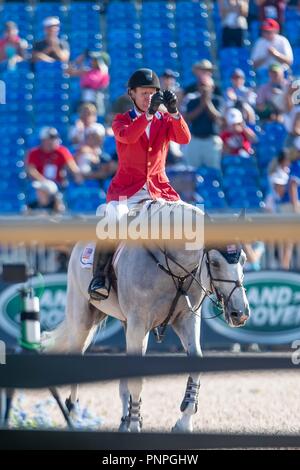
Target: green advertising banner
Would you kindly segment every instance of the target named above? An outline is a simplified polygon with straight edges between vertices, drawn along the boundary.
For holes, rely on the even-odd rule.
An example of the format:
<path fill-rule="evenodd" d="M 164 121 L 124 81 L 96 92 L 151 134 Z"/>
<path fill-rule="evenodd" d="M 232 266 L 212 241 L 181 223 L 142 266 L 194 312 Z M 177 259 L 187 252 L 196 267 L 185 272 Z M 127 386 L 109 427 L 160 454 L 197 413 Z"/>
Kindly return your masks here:
<path fill-rule="evenodd" d="M 245 327 L 240 328 L 229 327 L 223 318 L 223 316 L 207 320 L 209 327 L 217 333 L 238 342 L 254 342 L 264 344 L 281 344 L 288 343 L 296 339 L 300 339 L 300 274 L 284 271 L 263 271 L 257 272 L 245 273 L 245 286 L 247 290 L 247 295 L 252 313 Z M 203 309 L 204 317 L 212 316 L 217 313 L 214 308 L 212 302 L 206 301 Z"/>
<path fill-rule="evenodd" d="M 41 324 L 42 330 L 52 330 L 64 319 L 67 293 L 67 274 L 52 274 L 41 277 L 36 277 L 32 279 L 31 284 L 35 290 L 35 294 L 40 298 L 40 302 Z M 20 322 L 21 300 L 19 292 L 21 284 L 15 284 L 4 289 L 0 294 L 0 330 L 10 337 L 15 338 L 19 338 L 20 334 Z M 97 338 L 99 340 L 105 340 L 121 330 L 121 323 L 112 318 L 109 318 L 105 327 Z"/>
<path fill-rule="evenodd" d="M 206 319 L 217 314 L 211 301 L 206 301 L 203 306 L 203 316 L 204 320 L 203 337 L 204 342 L 208 341 L 214 344 L 227 344 L 233 341 L 249 343 L 274 344 L 284 344 L 300 338 L 300 274 L 283 271 L 263 271 L 245 274 L 245 285 L 247 289 L 247 296 L 250 303 L 251 315 L 245 327 L 239 328 L 232 328 L 224 321 L 223 316 L 211 319 Z M 33 278 L 32 283 L 36 293 L 40 298 L 41 319 L 42 329 L 47 330 L 53 329 L 63 320 L 66 302 L 66 284 L 67 278 L 66 274 L 53 274 L 38 278 Z M 3 335 L 14 340 L 20 336 L 20 316 L 21 302 L 19 293 L 20 285 L 13 285 L 6 288 L 0 292 L 0 339 Z M 115 340 L 119 344 L 123 343 L 123 335 L 120 322 L 110 317 L 104 328 L 97 337 L 97 342 L 109 340 L 109 344 Z M 169 333 L 165 342 L 170 342 L 171 338 Z"/>

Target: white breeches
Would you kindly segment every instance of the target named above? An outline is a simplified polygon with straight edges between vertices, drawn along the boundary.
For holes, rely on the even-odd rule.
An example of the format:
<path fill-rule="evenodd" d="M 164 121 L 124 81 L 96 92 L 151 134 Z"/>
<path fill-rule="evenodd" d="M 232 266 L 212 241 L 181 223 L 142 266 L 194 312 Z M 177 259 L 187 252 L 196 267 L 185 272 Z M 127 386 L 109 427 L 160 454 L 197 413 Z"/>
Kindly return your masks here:
<path fill-rule="evenodd" d="M 142 200 L 152 200 L 152 199 L 147 189 L 143 187 L 143 188 L 129 198 L 121 199 L 117 201 L 110 201 L 108 204 L 107 202 L 105 210 L 106 216 L 109 220 L 119 221 L 125 215 Z"/>

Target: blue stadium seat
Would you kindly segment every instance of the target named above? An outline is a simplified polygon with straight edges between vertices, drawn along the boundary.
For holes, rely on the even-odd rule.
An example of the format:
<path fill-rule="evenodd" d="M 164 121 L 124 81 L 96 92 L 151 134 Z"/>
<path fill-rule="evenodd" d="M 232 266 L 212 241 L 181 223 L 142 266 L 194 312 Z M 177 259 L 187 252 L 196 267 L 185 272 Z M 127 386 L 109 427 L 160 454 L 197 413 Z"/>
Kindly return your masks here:
<path fill-rule="evenodd" d="M 111 60 L 110 73 L 111 77 L 110 96 L 111 102 L 125 92 L 128 78 L 136 68 L 144 66 L 152 67 L 160 75 L 166 67 L 179 71 L 181 87 L 193 83 L 192 65 L 203 58 L 212 59 L 212 46 L 220 45 L 221 25 L 218 5 L 215 1 L 211 12 L 205 1 L 178 0 L 174 2 L 164 2 L 157 0 L 129 1 L 112 0 L 105 4 L 100 1 L 61 2 L 1 2 L 0 9 L 2 24 L 9 20 L 17 21 L 21 37 L 27 38 L 30 48 L 34 41 L 42 37 L 42 22 L 46 16 L 59 16 L 61 23 L 61 32 L 70 44 L 72 60 L 86 49 L 102 50 L 105 39 Z M 0 135 L 2 146 L 0 165 L 2 180 L 0 184 L 0 198 L 4 200 L 3 211 L 7 213 L 22 210 L 26 188 L 26 174 L 24 170 L 24 161 L 27 149 L 39 143 L 37 136 L 39 128 L 46 125 L 56 126 L 64 139 L 68 136 L 69 125 L 76 119 L 75 111 L 80 100 L 81 91 L 78 78 L 69 79 L 61 63 L 49 64 L 38 62 L 33 71 L 28 61 L 18 64 L 16 71 L 6 71 L 3 65 L 0 71 L 1 79 L 7 83 L 7 103 L 5 107 L 0 106 Z M 258 142 L 254 145 L 256 157 L 245 159 L 234 156 L 224 156 L 221 163 L 222 171 L 202 167 L 188 177 L 183 173 L 180 194 L 194 204 L 203 202 L 208 210 L 225 210 L 244 206 L 254 210 L 263 209 L 263 196 L 267 194 L 269 187 L 266 169 L 270 161 L 283 147 L 286 136 L 285 127 L 278 123 L 269 123 L 256 131 Z M 249 41 L 253 44 L 259 35 L 259 22 L 255 18 L 249 25 L 247 47 L 221 49 L 217 50 L 217 62 L 215 66 L 219 68 L 222 88 L 229 86 L 233 68 L 242 68 L 246 74 L 247 84 L 252 86 L 265 80 L 265 74 L 253 70 Z M 93 212 L 105 196 L 94 181 L 80 186 L 73 185 L 66 192 L 66 199 L 70 209 L 76 212 Z M 300 14 L 287 8 L 284 30 L 294 49 L 293 74 L 300 74 Z M 115 150 L 115 139 L 106 139 L 105 150 L 112 154 Z M 101 30 L 102 22 L 106 23 L 105 31 Z M 107 190 L 109 178 L 102 187 Z M 151 27 L 155 20 L 155 28 Z"/>

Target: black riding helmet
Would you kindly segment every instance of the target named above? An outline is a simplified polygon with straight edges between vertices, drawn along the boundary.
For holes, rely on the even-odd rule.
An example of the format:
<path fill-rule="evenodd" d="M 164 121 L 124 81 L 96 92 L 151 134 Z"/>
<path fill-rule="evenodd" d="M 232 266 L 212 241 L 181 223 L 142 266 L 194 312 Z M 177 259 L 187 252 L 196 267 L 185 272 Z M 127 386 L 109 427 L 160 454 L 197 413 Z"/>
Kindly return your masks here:
<path fill-rule="evenodd" d="M 161 90 L 160 89 L 160 83 L 159 79 L 157 75 L 153 70 L 146 68 L 143 68 L 136 70 L 131 76 L 128 82 L 128 90 L 133 89 L 139 87 L 145 88 L 150 87 L 156 88 L 157 91 Z"/>

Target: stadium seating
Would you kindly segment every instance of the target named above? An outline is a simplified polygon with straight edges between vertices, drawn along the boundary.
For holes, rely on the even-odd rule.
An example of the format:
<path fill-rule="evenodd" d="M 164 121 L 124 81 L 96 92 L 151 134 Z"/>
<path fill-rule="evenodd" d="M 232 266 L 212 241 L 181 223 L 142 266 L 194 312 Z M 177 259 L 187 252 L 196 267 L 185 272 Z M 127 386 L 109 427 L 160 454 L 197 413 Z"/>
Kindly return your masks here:
<path fill-rule="evenodd" d="M 128 78 L 135 69 L 142 66 L 153 67 L 160 75 L 166 67 L 179 72 L 181 87 L 193 82 L 192 69 L 193 63 L 203 58 L 217 57 L 216 68 L 222 90 L 230 84 L 230 78 L 233 68 L 242 68 L 246 75 L 247 84 L 251 86 L 261 83 L 264 77 L 254 72 L 250 58 L 251 46 L 259 34 L 259 23 L 253 14 L 244 48 L 221 49 L 221 25 L 217 2 L 211 12 L 205 1 L 178 0 L 174 1 L 129 1 L 114 0 L 104 3 L 100 1 L 50 2 L 0 2 L 1 23 L 11 20 L 18 24 L 21 37 L 27 39 L 30 51 L 34 41 L 42 37 L 42 22 L 48 16 L 59 16 L 62 26 L 60 35 L 69 42 L 72 60 L 87 49 L 100 50 L 105 49 L 111 57 L 110 73 L 111 77 L 110 100 L 114 100 L 125 92 Z M 66 144 L 70 124 L 74 122 L 74 115 L 80 96 L 79 79 L 69 77 L 64 66 L 58 63 L 51 64 L 37 63 L 33 70 L 29 62 L 23 62 L 13 71 L 7 71 L 0 63 L 0 75 L 6 86 L 6 105 L 0 105 L 0 134 L 2 146 L 0 165 L 2 180 L 0 184 L 1 213 L 18 212 L 22 210 L 26 201 L 25 194 L 30 193 L 24 168 L 24 163 L 27 150 L 38 143 L 38 130 L 45 125 L 56 126 Z M 263 209 L 263 198 L 268 191 L 267 166 L 282 148 L 287 133 L 281 123 L 271 123 L 263 126 L 255 126 L 258 138 L 254 157 L 249 159 L 227 156 L 223 158 L 221 173 L 205 167 L 197 169 L 169 169 L 171 180 L 178 181 L 182 178 L 180 194 L 184 199 L 195 203 L 204 201 L 209 210 L 232 210 L 241 205 L 258 210 Z M 106 195 L 90 182 L 83 186 L 72 185 L 66 190 L 65 197 L 70 210 L 93 212 Z M 295 60 L 293 70 L 295 74 L 300 74 L 300 15 L 287 9 L 284 31 L 294 49 Z M 114 143 L 106 141 L 110 151 L 114 152 Z"/>
<path fill-rule="evenodd" d="M 105 195 L 104 191 L 99 189 L 99 185 L 95 182 L 87 182 L 83 185 L 70 184 L 65 193 L 64 197 L 65 201 L 71 212 L 88 213 L 95 213 L 99 205 L 105 203 Z"/>

